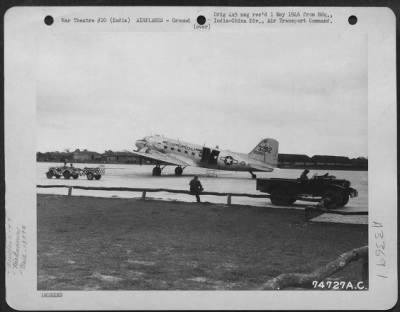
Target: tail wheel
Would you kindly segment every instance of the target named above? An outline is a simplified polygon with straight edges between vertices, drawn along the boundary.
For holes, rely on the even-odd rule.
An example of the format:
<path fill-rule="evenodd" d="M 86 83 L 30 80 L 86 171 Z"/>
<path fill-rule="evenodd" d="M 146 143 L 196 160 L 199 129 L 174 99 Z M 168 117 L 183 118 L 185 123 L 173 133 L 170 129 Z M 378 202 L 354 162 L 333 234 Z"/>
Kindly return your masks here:
<path fill-rule="evenodd" d="M 46 175 L 48 179 L 51 179 L 52 178 L 54 174 L 53 175 L 53 170 L 52 172 L 51 170 L 47 172 Z"/>
<path fill-rule="evenodd" d="M 88 174 L 87 172 L 87 179 L 89 180 L 93 180 L 94 176 L 93 173 L 89 172 Z"/>
<path fill-rule="evenodd" d="M 176 167 L 175 170 L 175 175 L 177 176 L 181 176 L 183 171 L 182 167 Z"/>
<path fill-rule="evenodd" d="M 68 171 L 64 171 L 63 175 L 65 179 L 70 179 L 71 175 L 72 174 Z"/>
<path fill-rule="evenodd" d="M 343 204 L 346 200 L 341 192 L 337 190 L 329 190 L 322 196 L 322 200 L 324 207 L 328 209 L 332 209 L 339 208 L 344 206 Z M 347 200 L 348 202 L 348 197 Z"/>
<path fill-rule="evenodd" d="M 96 175 L 95 178 L 96 180 L 100 180 L 101 179 L 101 175 Z"/>

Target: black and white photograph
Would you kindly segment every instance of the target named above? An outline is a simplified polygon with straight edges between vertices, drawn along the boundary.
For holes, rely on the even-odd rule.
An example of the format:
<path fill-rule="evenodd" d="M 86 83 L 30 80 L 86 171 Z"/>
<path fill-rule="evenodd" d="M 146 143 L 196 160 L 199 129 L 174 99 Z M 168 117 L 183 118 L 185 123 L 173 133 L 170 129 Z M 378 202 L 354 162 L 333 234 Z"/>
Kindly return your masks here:
<path fill-rule="evenodd" d="M 20 9 L 8 13 L 13 17 L 31 15 L 34 36 L 23 46 L 24 36 L 11 37 L 5 60 L 27 57 L 28 66 L 9 75 L 11 83 L 23 75 L 27 90 L 22 96 L 10 83 L 6 106 L 6 169 L 10 187 L 6 219 L 7 247 L 10 276 L 30 274 L 40 307 L 46 307 L 45 299 L 64 303 L 59 308 L 169 308 L 269 308 L 261 297 L 270 298 L 279 292 L 292 297 L 295 302 L 319 296 L 319 304 L 304 303 L 303 307 L 324 307 L 323 295 L 332 293 L 349 298 L 357 292 L 372 302 L 371 285 L 393 282 L 395 269 L 391 263 L 396 251 L 388 248 L 387 237 L 397 234 L 389 220 L 396 219 L 395 193 L 396 165 L 390 152 L 395 146 L 395 97 L 394 76 L 383 72 L 393 64 L 394 27 L 379 51 L 388 60 L 378 67 L 376 47 L 378 29 L 370 11 L 333 8 L 148 8 L 78 8 Z M 111 305 L 81 304 L 71 294 L 106 300 Z M 183 290 L 196 294 L 194 299 L 168 305 L 168 300 L 179 297 Z M 378 175 L 385 175 L 387 186 L 383 192 L 377 182 Z M 30 207 L 11 212 L 10 206 L 31 202 Z M 125 296 L 131 292 L 144 297 L 135 303 Z M 30 167 L 23 184 L 23 167 L 22 158 Z M 11 141 L 7 134 L 16 130 L 20 141 Z M 10 22 L 8 32 L 17 34 L 20 29 Z M 254 294 L 256 301 L 239 299 L 246 294 Z M 17 108 L 12 104 L 23 99 L 29 103 Z M 378 10 L 389 22 L 392 13 Z M 111 304 L 119 295 L 125 302 Z M 279 302 L 271 307 L 290 308 Z M 30 130 L 20 130 L 28 122 Z M 349 308 L 336 302 L 336 308 Z M 392 29 L 388 21 L 382 28 Z"/>

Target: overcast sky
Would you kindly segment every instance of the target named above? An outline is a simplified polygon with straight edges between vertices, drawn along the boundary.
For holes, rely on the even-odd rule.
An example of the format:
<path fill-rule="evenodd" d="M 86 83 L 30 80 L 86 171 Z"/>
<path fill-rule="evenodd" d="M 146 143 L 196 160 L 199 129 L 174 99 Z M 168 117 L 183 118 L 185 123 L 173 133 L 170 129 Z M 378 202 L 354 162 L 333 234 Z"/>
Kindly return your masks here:
<path fill-rule="evenodd" d="M 186 33 L 59 33 L 38 38 L 37 51 L 37 151 L 46 151 L 81 148 L 102 152 L 107 149 L 118 150 L 135 150 L 135 140 L 151 134 L 159 134 L 183 140 L 248 153 L 262 138 L 271 137 L 280 141 L 280 153 L 345 155 L 350 157 L 367 156 L 367 56 L 366 37 L 339 34 L 327 37 L 325 33 L 316 34 L 284 33 Z"/>

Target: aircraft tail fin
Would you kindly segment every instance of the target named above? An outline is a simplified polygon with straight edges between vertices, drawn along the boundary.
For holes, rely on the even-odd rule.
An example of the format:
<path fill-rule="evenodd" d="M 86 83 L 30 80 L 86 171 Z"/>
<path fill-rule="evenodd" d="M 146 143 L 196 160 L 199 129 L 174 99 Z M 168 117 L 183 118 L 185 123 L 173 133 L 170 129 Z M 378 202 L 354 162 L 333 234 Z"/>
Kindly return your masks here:
<path fill-rule="evenodd" d="M 274 167 L 277 167 L 278 163 L 278 151 L 279 143 L 277 140 L 269 138 L 265 138 L 267 139 L 263 139 L 249 154 L 249 157 L 252 159 L 264 162 Z"/>

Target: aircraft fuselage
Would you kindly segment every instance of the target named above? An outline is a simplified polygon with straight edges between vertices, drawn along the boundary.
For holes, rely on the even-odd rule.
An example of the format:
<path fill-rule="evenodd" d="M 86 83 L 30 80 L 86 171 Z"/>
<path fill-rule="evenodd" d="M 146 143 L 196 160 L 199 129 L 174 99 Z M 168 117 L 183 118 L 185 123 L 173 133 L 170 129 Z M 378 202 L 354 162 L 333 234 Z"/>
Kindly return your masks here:
<path fill-rule="evenodd" d="M 234 152 L 227 150 L 220 150 L 218 147 L 212 148 L 195 144 L 173 139 L 157 136 L 151 136 L 135 142 L 139 150 L 150 149 L 173 157 L 187 163 L 192 166 L 221 170 L 238 171 L 272 171 L 273 167 L 261 161 L 250 158 L 248 154 Z M 254 169 L 251 164 L 256 164 L 261 169 Z"/>

